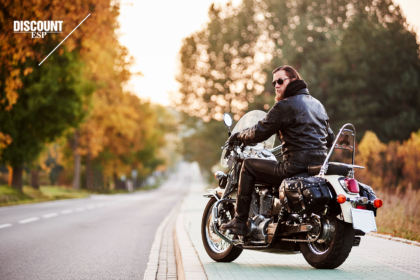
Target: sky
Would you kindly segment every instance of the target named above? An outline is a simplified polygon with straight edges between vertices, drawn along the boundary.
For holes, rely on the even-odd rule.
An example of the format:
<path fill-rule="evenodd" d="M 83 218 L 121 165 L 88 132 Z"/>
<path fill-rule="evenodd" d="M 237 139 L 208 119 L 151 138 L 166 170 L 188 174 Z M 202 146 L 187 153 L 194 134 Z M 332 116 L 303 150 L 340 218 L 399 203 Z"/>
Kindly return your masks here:
<path fill-rule="evenodd" d="M 177 91 L 179 86 L 175 79 L 178 66 L 178 54 L 184 38 L 201 29 L 208 21 L 208 10 L 212 3 L 225 4 L 229 0 L 164 0 L 156 1 L 134 0 L 122 0 L 119 19 L 120 25 L 120 41 L 122 45 L 126 46 L 130 53 L 135 59 L 135 65 L 131 68 L 132 72 L 141 72 L 144 76 L 133 76 L 126 88 L 144 99 L 148 99 L 152 102 L 171 106 L 168 95 Z M 394 0 L 402 9 L 408 21 L 416 30 L 420 30 L 420 0 Z M 234 5 L 240 4 L 241 0 L 232 0 Z"/>

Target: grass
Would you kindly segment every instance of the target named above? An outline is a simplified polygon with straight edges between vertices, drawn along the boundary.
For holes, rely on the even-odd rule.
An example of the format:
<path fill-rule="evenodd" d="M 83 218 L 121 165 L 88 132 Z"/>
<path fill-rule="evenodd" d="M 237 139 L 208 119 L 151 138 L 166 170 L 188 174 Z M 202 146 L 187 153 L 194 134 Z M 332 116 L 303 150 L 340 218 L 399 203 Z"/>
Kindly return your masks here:
<path fill-rule="evenodd" d="M 81 198 L 89 196 L 91 192 L 84 190 L 75 190 L 71 188 L 66 187 L 50 186 L 41 186 L 39 190 L 36 190 L 28 186 L 24 186 L 22 193 L 10 187 L 5 185 L 0 185 L 0 207 L 4 206 L 8 206 L 42 202 L 58 200 L 62 199 L 66 199 Z M 145 186 L 135 191 L 143 191 L 157 188 L 161 183 L 160 179 L 156 184 L 152 185 Z M 96 192 L 99 193 L 106 194 L 110 194 L 127 193 L 127 190 L 106 190 L 108 191 Z"/>
<path fill-rule="evenodd" d="M 383 206 L 378 211 L 376 219 L 378 229 L 378 233 L 388 234 L 394 236 L 416 241 L 420 241 L 420 190 L 413 190 L 409 187 L 404 193 L 398 190 L 396 191 L 378 191 L 377 196 L 383 200 Z"/>
<path fill-rule="evenodd" d="M 37 190 L 30 187 L 25 186 L 22 193 L 8 186 L 0 186 L 0 206 L 7 206 L 24 204 L 42 202 L 63 199 L 82 198 L 88 196 L 89 192 L 85 190 L 75 190 L 70 188 L 53 186 L 44 186 Z"/>

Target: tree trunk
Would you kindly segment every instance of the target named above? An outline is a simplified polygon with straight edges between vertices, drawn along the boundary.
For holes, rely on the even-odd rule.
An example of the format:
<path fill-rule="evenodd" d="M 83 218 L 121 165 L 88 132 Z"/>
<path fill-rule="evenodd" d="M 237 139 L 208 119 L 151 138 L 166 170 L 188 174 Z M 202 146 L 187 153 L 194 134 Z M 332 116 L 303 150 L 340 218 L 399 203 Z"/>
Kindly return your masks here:
<path fill-rule="evenodd" d="M 13 188 L 21 192 L 23 192 L 23 167 L 21 166 L 17 166 L 19 167 L 13 167 L 12 182 L 12 188 Z"/>
<path fill-rule="evenodd" d="M 31 172 L 31 187 L 35 189 L 39 190 L 40 187 L 39 182 L 39 171 L 37 167 L 36 169 L 32 169 Z"/>
<path fill-rule="evenodd" d="M 78 190 L 80 189 L 80 185 L 81 165 L 81 156 L 79 152 L 78 151 L 78 138 L 79 134 L 77 130 L 74 134 L 72 146 L 73 153 L 74 159 L 74 168 L 73 187 L 74 189 Z"/>
<path fill-rule="evenodd" d="M 89 150 L 86 156 L 86 188 L 89 190 L 93 190 L 92 179 L 92 172 L 91 159 L 91 155 Z"/>
<path fill-rule="evenodd" d="M 79 153 L 75 153 L 77 154 L 74 154 L 74 170 L 73 187 L 74 189 L 79 190 L 80 188 L 80 180 L 81 162 L 81 156 Z"/>
<path fill-rule="evenodd" d="M 117 190 L 118 188 L 118 178 L 116 173 L 114 171 L 113 175 L 114 185 L 114 190 Z"/>
<path fill-rule="evenodd" d="M 11 166 L 7 166 L 8 170 L 8 186 L 11 186 L 12 184 L 12 180 L 13 168 Z"/>

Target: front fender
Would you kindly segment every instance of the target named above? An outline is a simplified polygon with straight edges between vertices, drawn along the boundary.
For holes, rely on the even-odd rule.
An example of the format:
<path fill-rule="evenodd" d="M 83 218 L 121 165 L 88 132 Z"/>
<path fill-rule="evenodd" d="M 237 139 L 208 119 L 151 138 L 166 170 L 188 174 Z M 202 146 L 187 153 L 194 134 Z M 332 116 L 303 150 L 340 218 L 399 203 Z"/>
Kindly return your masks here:
<path fill-rule="evenodd" d="M 209 198 L 214 197 L 218 200 L 220 200 L 222 197 L 224 193 L 225 189 L 221 189 L 219 186 L 218 188 L 212 189 L 208 189 L 207 191 L 208 193 L 203 194 L 203 196 Z M 229 195 L 231 199 L 236 199 L 237 194 L 237 190 Z"/>

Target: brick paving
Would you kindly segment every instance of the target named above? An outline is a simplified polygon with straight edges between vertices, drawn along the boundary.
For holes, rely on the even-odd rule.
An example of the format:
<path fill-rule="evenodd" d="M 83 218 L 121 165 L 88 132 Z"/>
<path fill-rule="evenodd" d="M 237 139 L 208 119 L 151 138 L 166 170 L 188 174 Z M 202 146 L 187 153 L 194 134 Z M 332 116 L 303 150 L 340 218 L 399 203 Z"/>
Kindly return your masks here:
<path fill-rule="evenodd" d="M 191 188 L 183 207 L 184 226 L 199 257 L 208 279 L 262 279 L 370 279 L 396 279 L 400 280 L 420 278 L 420 247 L 370 236 L 362 237 L 360 247 L 354 247 L 345 263 L 335 270 L 320 270 L 312 268 L 305 260 L 301 254 L 281 255 L 245 250 L 238 259 L 231 263 L 216 263 L 207 254 L 202 244 L 201 234 L 200 230 L 202 214 L 208 200 L 201 195 L 205 192 L 205 185 L 198 172 L 193 172 L 191 179 Z"/>
<path fill-rule="evenodd" d="M 164 232 L 162 237 L 162 241 L 160 249 L 159 258 L 158 268 L 156 278 L 158 280 L 177 279 L 177 270 L 175 258 L 174 245 L 173 233 L 175 221 L 173 218 L 168 224 Z"/>

